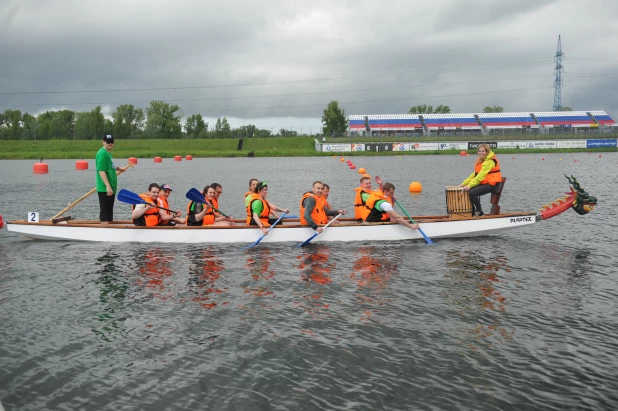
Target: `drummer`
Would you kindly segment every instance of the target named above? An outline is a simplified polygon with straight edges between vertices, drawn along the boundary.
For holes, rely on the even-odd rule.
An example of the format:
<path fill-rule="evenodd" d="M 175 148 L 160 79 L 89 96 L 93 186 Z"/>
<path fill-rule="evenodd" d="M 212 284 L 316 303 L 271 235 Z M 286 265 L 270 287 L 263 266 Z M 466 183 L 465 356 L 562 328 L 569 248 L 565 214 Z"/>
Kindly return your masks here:
<path fill-rule="evenodd" d="M 496 192 L 502 180 L 499 160 L 491 150 L 488 144 L 481 144 L 478 148 L 478 157 L 475 164 L 474 172 L 464 180 L 460 187 L 469 192 L 470 198 L 473 205 L 473 213 L 477 216 L 484 216 L 480 200 L 480 196 L 490 193 Z"/>

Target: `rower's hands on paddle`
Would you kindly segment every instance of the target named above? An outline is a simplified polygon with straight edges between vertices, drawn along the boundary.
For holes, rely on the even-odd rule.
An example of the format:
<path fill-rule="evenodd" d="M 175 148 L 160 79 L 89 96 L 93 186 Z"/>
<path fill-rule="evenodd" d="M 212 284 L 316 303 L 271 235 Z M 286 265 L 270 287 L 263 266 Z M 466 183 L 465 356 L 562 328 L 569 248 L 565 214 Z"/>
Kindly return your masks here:
<path fill-rule="evenodd" d="M 317 233 L 320 234 L 322 233 L 324 229 L 322 228 L 324 227 L 318 227 L 316 230 Z"/>
<path fill-rule="evenodd" d="M 174 217 L 180 217 L 182 216 L 182 212 L 179 210 L 178 209 L 174 215 Z"/>
<path fill-rule="evenodd" d="M 267 235 L 268 233 L 268 228 L 267 228 L 263 226 L 260 228 L 264 235 Z"/>

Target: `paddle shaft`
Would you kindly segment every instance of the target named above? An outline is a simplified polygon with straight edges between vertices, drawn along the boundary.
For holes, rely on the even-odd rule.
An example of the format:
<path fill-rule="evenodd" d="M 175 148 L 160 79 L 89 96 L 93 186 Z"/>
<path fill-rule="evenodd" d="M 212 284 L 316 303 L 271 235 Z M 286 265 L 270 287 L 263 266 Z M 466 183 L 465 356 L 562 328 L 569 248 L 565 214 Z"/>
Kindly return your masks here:
<path fill-rule="evenodd" d="M 267 231 L 267 233 L 263 234 L 256 242 L 245 248 L 250 248 L 254 247 L 259 244 L 260 241 L 272 230 L 287 213 L 288 212 L 284 212 L 275 222 Z"/>
<path fill-rule="evenodd" d="M 298 245 L 297 247 L 301 247 L 306 245 L 310 242 L 311 242 L 313 238 L 314 238 L 320 234 L 320 233 L 315 232 L 317 233 L 314 234 L 308 239 L 304 242 Z M 340 213 L 329 222 L 323 227 L 323 231 L 325 229 L 342 215 L 344 214 Z"/>
<path fill-rule="evenodd" d="M 413 224 L 417 224 L 416 223 L 413 219 L 401 205 L 396 199 L 395 201 L 398 206 L 399 206 L 402 211 L 410 220 Z M 433 244 L 433 242 L 422 230 L 419 225 L 418 231 L 419 229 L 419 231 L 422 235 L 427 243 L 429 244 Z"/>
<path fill-rule="evenodd" d="M 54 219 L 60 216 L 70 209 L 71 208 L 85 199 L 92 194 L 98 189 L 95 187 L 90 191 L 80 198 L 72 203 L 49 220 Z M 116 175 L 118 175 L 126 170 L 130 167 L 134 167 L 132 163 L 129 163 L 127 166 L 118 171 L 117 171 Z"/>

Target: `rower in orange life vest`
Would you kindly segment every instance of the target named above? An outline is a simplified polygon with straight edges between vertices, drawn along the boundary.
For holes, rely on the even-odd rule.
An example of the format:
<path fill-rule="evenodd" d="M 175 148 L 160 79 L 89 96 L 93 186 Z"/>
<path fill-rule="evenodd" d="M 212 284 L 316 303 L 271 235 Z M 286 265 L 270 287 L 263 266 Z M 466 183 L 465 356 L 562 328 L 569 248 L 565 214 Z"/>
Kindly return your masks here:
<path fill-rule="evenodd" d="M 333 209 L 333 208 L 328 201 L 328 199 L 330 192 L 330 188 L 328 184 L 327 183 L 323 183 L 324 188 L 323 191 L 322 197 L 325 209 L 326 208 Z M 332 220 L 333 218 L 332 216 L 328 216 L 328 220 Z M 339 221 L 334 222 L 339 224 Z"/>
<path fill-rule="evenodd" d="M 134 205 L 131 217 L 135 226 L 158 226 L 164 220 L 170 220 L 175 217 L 180 217 L 177 214 L 171 215 L 166 214 L 165 211 L 157 207 L 160 188 L 158 184 L 154 183 L 149 185 L 148 192 L 139 195 L 147 204 Z"/>
<path fill-rule="evenodd" d="M 277 214 L 275 214 L 275 211 L 283 211 L 289 213 L 289 209 L 283 209 L 269 202 L 266 198 L 268 194 L 268 186 L 266 182 L 259 182 L 255 189 L 254 196 L 250 201 L 247 207 L 247 212 L 248 216 L 247 221 L 247 225 L 257 225 L 265 235 L 268 233 L 267 227 L 273 224 L 278 218 Z M 270 218 L 271 214 L 275 217 Z"/>
<path fill-rule="evenodd" d="M 405 219 L 396 213 L 393 208 L 394 202 L 395 202 L 394 195 L 395 188 L 393 184 L 388 182 L 383 185 L 383 191 L 376 190 L 370 195 L 366 202 L 366 205 L 370 210 L 369 214 L 365 221 L 368 223 L 373 222 L 388 222 L 393 220 L 402 225 L 411 229 L 419 229 L 419 224 L 411 224 Z"/>
<path fill-rule="evenodd" d="M 232 223 L 226 225 L 234 225 L 233 218 L 230 216 L 226 217 L 216 210 L 219 210 L 219 198 L 222 193 L 222 186 L 217 183 L 212 183 L 211 186 L 215 191 L 211 203 L 215 209 L 215 221 L 226 221 Z"/>
<path fill-rule="evenodd" d="M 488 144 L 481 144 L 478 148 L 478 157 L 475 164 L 475 171 L 467 178 L 463 182 L 460 186 L 464 188 L 464 190 L 469 191 L 470 199 L 473 205 L 474 213 L 477 216 L 484 216 L 480 200 L 480 196 L 495 192 L 498 188 L 502 181 L 502 177 L 500 167 L 500 163 Z"/>
<path fill-rule="evenodd" d="M 157 199 L 159 205 L 165 208 L 170 209 L 168 200 L 170 195 L 172 191 L 171 187 L 167 184 L 160 185 L 160 190 L 159 195 Z M 176 213 L 177 217 L 173 216 L 172 220 L 162 220 L 160 225 L 171 225 L 169 226 L 184 225 L 185 223 L 185 218 L 181 218 L 182 214 L 180 210 L 177 210 Z M 171 215 L 172 213 L 165 210 L 161 210 L 167 215 Z"/>
<path fill-rule="evenodd" d="M 212 203 L 207 200 L 209 190 L 212 194 L 210 196 L 212 200 L 214 190 L 211 186 L 207 186 L 202 190 L 202 194 L 204 197 L 204 204 L 190 201 L 187 207 L 187 217 L 186 221 L 188 226 L 194 226 L 211 225 L 215 223 L 215 212 L 212 207 Z"/>
<path fill-rule="evenodd" d="M 252 198 L 254 194 L 255 188 L 259 182 L 259 180 L 255 178 L 253 178 L 249 180 L 249 191 L 245 193 L 244 197 L 245 201 L 245 207 L 247 207 L 251 198 Z"/>
<path fill-rule="evenodd" d="M 335 216 L 339 214 L 345 214 L 345 210 L 334 210 L 325 207 L 325 201 L 322 196 L 324 186 L 322 182 L 317 181 L 312 184 L 312 191 L 306 192 L 300 200 L 300 225 L 308 225 L 319 233 L 323 232 L 323 227 L 318 226 L 318 224 L 327 224 L 328 220 L 328 216 Z"/>
<path fill-rule="evenodd" d="M 372 187 L 371 178 L 365 174 L 360 180 L 360 186 L 355 189 L 356 194 L 354 202 L 355 212 L 355 217 L 358 223 L 366 220 L 367 216 L 369 215 L 370 209 L 366 206 L 366 202 L 372 192 Z M 376 181 L 379 185 L 380 193 L 382 190 L 382 180 L 376 176 Z"/>

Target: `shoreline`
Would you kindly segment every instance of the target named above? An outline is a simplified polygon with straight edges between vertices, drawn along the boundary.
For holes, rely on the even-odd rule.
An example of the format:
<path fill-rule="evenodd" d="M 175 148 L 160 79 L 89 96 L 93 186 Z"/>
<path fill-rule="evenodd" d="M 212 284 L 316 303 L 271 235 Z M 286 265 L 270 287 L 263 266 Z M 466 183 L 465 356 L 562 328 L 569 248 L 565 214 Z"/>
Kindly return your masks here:
<path fill-rule="evenodd" d="M 460 155 L 461 150 L 424 150 L 377 152 L 373 151 L 327 152 L 316 151 L 314 139 L 309 137 L 283 137 L 279 138 L 246 139 L 243 150 L 237 151 L 237 139 L 210 140 L 118 140 L 113 152 L 114 158 L 124 158 L 135 157 L 139 159 L 151 159 L 157 156 L 170 160 L 179 155 L 183 157 L 190 154 L 194 158 L 247 158 L 252 151 L 254 157 L 323 157 L 392 156 L 425 155 Z M 0 160 L 81 159 L 93 159 L 102 144 L 96 140 L 41 140 L 37 141 L 9 140 L 1 140 L 0 145 Z M 604 147 L 602 148 L 500 148 L 493 150 L 497 153 L 508 154 L 551 153 L 618 152 L 617 147 Z M 337 144 L 346 143 L 351 140 L 347 138 L 330 139 L 325 144 Z M 500 136 L 499 140 L 510 140 L 522 138 L 521 136 Z M 430 142 L 465 141 L 458 139 L 434 140 Z M 480 138 L 475 141 L 490 140 L 498 140 L 492 136 L 492 138 Z M 407 142 L 420 140 L 399 139 L 398 141 Z M 563 139 L 563 136 L 553 136 L 552 140 Z M 606 135 L 607 139 L 616 139 L 615 135 Z M 381 142 L 385 140 L 375 139 L 374 142 Z M 471 153 L 475 150 L 462 150 Z"/>

